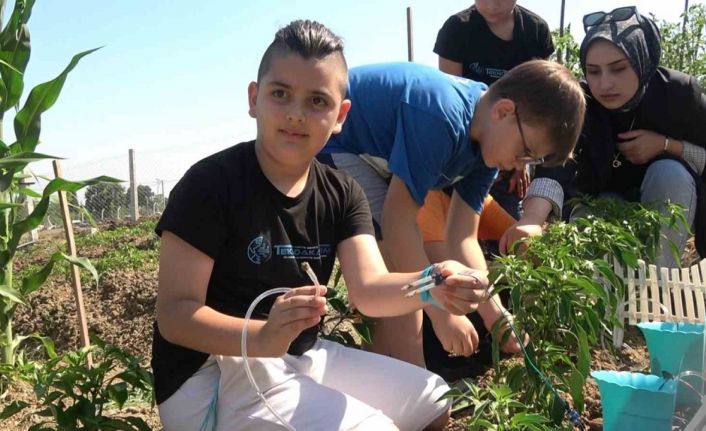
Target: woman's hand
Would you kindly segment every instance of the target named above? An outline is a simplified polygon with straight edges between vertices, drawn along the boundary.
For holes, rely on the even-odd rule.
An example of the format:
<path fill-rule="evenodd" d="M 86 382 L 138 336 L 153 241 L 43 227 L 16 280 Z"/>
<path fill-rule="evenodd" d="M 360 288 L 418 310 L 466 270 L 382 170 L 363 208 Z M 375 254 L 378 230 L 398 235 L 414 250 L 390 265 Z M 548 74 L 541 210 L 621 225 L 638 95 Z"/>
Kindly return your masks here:
<path fill-rule="evenodd" d="M 636 165 L 641 165 L 646 163 L 663 153 L 666 136 L 647 130 L 639 129 L 618 134 L 618 138 L 626 141 L 618 143 L 618 149 L 628 161 Z"/>
<path fill-rule="evenodd" d="M 253 338 L 253 342 L 257 343 L 257 351 L 259 357 L 280 357 L 286 353 L 292 341 L 304 330 L 318 324 L 326 310 L 326 286 L 307 286 L 293 289 L 278 297 L 270 310 L 269 316 L 265 324 Z"/>

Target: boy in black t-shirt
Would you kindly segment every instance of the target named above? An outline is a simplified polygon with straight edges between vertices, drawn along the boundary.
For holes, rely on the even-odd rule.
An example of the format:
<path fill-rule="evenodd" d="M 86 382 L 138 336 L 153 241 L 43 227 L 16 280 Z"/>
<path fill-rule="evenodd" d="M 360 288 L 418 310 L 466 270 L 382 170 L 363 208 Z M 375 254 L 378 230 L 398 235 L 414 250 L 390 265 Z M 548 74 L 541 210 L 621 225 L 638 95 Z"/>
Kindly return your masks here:
<path fill-rule="evenodd" d="M 152 360 L 159 414 L 166 430 L 280 430 L 277 413 L 298 430 L 351 430 L 442 429 L 448 418 L 449 401 L 437 401 L 448 389 L 443 380 L 421 368 L 385 357 L 317 339 L 317 329 L 325 310 L 325 287 L 312 286 L 299 265 L 307 261 L 321 281 L 329 280 L 336 254 L 339 258 L 351 300 L 360 311 L 370 316 L 390 316 L 407 314 L 433 302 L 450 312 L 468 311 L 487 298 L 487 278 L 482 274 L 468 275 L 469 268 L 449 260 L 429 269 L 446 277 L 442 284 L 425 295 L 405 299 L 399 288 L 420 278 L 422 273 L 388 273 L 374 239 L 371 213 L 360 186 L 352 178 L 312 160 L 333 133 L 339 133 L 351 103 L 346 99 L 347 71 L 341 40 L 318 22 L 295 21 L 279 31 L 262 58 L 257 81 L 248 87 L 250 114 L 257 122 L 257 139 L 222 151 L 195 164 L 177 184 L 157 228 L 161 241 L 157 311 Z M 269 403 L 266 409 L 246 378 L 240 343 L 245 313 L 252 301 L 266 290 L 285 286 L 293 289 L 275 299 L 265 300 L 255 311 L 248 330 L 248 359 L 255 380 Z"/>
<path fill-rule="evenodd" d="M 546 59 L 555 51 L 548 25 L 542 18 L 530 11 L 516 4 L 516 0 L 476 0 L 473 6 L 451 16 L 439 31 L 433 51 L 439 55 L 439 68 L 444 72 L 464 77 L 490 85 L 512 68 L 530 59 Z"/>

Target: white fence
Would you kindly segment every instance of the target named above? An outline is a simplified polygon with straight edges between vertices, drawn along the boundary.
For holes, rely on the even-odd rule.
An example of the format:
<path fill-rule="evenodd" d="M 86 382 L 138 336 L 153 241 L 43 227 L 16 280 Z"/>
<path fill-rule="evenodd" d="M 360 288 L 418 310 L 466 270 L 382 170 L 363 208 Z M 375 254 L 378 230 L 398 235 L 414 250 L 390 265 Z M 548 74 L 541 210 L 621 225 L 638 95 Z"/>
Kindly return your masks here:
<path fill-rule="evenodd" d="M 706 318 L 705 296 L 706 292 L 706 258 L 689 268 L 658 268 L 654 265 L 646 265 L 644 261 L 639 260 L 637 269 L 629 267 L 623 268 L 615 259 L 613 263 L 615 273 L 623 280 L 626 290 L 625 304 L 618 309 L 618 318 L 623 324 L 627 323 L 634 325 L 640 322 L 659 321 L 667 321 L 693 323 L 703 323 Z M 613 337 L 614 345 L 619 348 L 623 342 L 623 328 L 615 327 Z"/>

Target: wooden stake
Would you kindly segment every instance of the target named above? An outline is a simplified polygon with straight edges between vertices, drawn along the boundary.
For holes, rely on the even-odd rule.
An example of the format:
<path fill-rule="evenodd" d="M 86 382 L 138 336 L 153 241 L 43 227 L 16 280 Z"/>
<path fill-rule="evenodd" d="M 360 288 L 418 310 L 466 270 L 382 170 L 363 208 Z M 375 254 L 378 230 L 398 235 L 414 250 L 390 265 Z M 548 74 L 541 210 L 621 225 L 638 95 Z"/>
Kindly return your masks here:
<path fill-rule="evenodd" d="M 87 327 L 87 323 L 83 300 L 79 268 L 72 264 L 70 269 L 74 295 L 77 311 L 81 342 L 84 347 L 90 346 L 90 341 Z M 59 200 L 69 255 L 73 258 L 77 256 L 71 217 L 65 191 L 58 191 Z M 55 177 L 60 178 L 62 174 L 60 163 L 58 160 L 53 160 L 53 166 Z M 92 367 L 93 363 L 91 353 L 87 358 L 89 367 Z"/>

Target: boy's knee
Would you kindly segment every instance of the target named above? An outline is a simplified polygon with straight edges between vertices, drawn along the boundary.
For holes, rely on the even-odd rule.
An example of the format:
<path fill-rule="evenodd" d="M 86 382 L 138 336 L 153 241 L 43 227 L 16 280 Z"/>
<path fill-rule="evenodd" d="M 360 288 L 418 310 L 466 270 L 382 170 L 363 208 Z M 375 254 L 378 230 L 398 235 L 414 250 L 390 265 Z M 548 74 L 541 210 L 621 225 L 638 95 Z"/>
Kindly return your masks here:
<path fill-rule="evenodd" d="M 425 431 L 440 431 L 444 429 L 448 422 L 450 418 L 450 408 L 443 413 L 433 421 L 425 428 Z"/>

